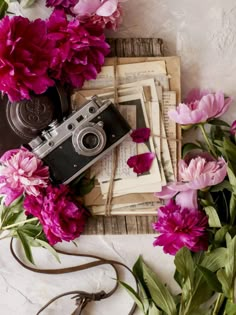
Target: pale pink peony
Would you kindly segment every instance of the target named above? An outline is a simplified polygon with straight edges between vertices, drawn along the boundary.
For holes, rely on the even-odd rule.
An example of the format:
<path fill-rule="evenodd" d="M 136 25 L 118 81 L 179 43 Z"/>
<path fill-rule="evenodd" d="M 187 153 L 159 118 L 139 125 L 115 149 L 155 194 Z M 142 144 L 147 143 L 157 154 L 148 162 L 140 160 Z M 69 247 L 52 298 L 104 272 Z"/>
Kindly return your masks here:
<path fill-rule="evenodd" d="M 48 167 L 44 166 L 41 160 L 38 159 L 35 155 L 24 148 L 20 148 L 22 149 L 18 149 L 7 151 L 0 159 L 0 163 L 2 164 L 0 168 L 0 194 L 6 195 L 5 202 L 7 206 L 11 204 L 14 200 L 24 193 L 36 196 L 40 194 L 40 189 L 47 186 L 49 177 L 49 172 Z"/>
<path fill-rule="evenodd" d="M 229 107 L 232 102 L 232 98 L 230 97 L 225 100 L 223 92 L 211 93 L 207 90 L 193 90 L 187 97 L 186 102 L 181 104 L 174 110 L 170 110 L 168 114 L 170 119 L 174 120 L 177 123 L 184 125 L 198 124 L 199 123 L 205 122 L 208 120 L 216 118 L 222 115 L 227 111 Z"/>
<path fill-rule="evenodd" d="M 194 155 L 188 155 L 184 160 L 180 160 L 179 165 L 179 171 L 180 181 L 171 183 L 163 187 L 161 192 L 154 193 L 159 198 L 164 199 L 168 199 L 172 198 L 180 192 L 185 192 L 187 193 L 178 197 L 186 200 L 186 207 L 188 203 L 191 205 L 196 205 L 196 196 L 192 191 L 200 189 L 204 189 L 210 186 L 216 185 L 223 181 L 227 173 L 227 164 L 225 160 L 220 156 L 216 161 L 209 153 L 202 153 L 195 157 Z"/>
<path fill-rule="evenodd" d="M 50 244 L 53 245 L 63 240 L 67 241 L 71 241 L 80 236 L 83 231 L 85 225 L 85 221 L 87 216 L 86 211 L 77 201 L 73 200 L 68 187 L 63 185 L 56 187 L 50 185 L 44 190 L 42 190 L 40 195 L 36 197 L 34 196 L 26 196 L 24 203 L 24 208 L 26 211 L 26 215 L 30 214 L 38 218 L 43 227 L 43 230 Z"/>
<path fill-rule="evenodd" d="M 27 18 L 16 16 L 11 17 L 5 16 L 0 22 L 0 90 L 8 95 L 10 101 L 18 101 L 24 99 L 30 99 L 30 93 L 33 92 L 37 94 L 44 93 L 49 87 L 54 85 L 56 83 L 49 77 L 48 73 L 49 65 L 52 57 L 51 55 L 53 46 L 53 42 L 47 38 L 46 22 L 39 19 L 30 22 Z"/>
<path fill-rule="evenodd" d="M 123 0 L 93 0 L 95 1 L 87 0 L 79 0 L 78 2 L 71 11 L 76 15 L 81 22 L 86 23 L 90 23 L 95 26 L 98 26 L 104 28 L 116 30 L 122 21 L 122 9 L 120 3 L 125 1 Z"/>
<path fill-rule="evenodd" d="M 164 252 L 173 255 L 175 255 L 180 248 L 186 247 L 192 251 L 197 252 L 203 250 L 207 250 L 208 246 L 208 237 L 207 233 L 208 221 L 208 217 L 201 211 L 194 209 L 190 209 L 182 207 L 176 204 L 174 200 L 170 200 L 170 202 L 165 206 L 158 208 L 158 221 L 153 224 L 153 228 L 161 234 L 155 238 L 153 245 L 156 246 L 163 246 Z"/>
<path fill-rule="evenodd" d="M 54 57 L 52 60 L 50 68 L 51 70 L 51 76 L 57 80 L 60 80 L 63 84 L 68 83 L 74 87 L 81 87 L 85 80 L 96 79 L 97 75 L 101 70 L 101 68 L 105 61 L 105 57 L 110 51 L 109 46 L 105 41 L 105 37 L 103 32 L 100 28 L 99 30 L 87 29 L 85 25 L 82 25 L 76 18 L 68 21 L 65 12 L 62 10 L 55 10 L 50 17 L 47 23 L 48 29 L 48 37 L 55 42 L 54 50 Z"/>

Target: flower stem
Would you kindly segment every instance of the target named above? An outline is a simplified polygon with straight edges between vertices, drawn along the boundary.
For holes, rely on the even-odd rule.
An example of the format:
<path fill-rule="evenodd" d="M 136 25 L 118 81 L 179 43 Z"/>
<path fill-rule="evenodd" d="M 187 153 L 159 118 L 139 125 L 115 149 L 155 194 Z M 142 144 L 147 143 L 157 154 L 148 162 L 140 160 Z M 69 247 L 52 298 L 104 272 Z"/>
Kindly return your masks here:
<path fill-rule="evenodd" d="M 2 230 L 6 230 L 12 228 L 26 223 L 33 222 L 38 220 L 38 218 L 34 218 L 36 217 L 22 221 L 9 225 L 2 227 Z"/>
<path fill-rule="evenodd" d="M 206 133 L 206 131 L 204 125 L 205 124 L 201 124 L 197 125 L 199 126 L 205 140 L 211 153 L 212 153 L 214 157 L 217 157 L 214 147 L 211 142 L 210 142 Z"/>
<path fill-rule="evenodd" d="M 212 315 L 218 315 L 218 313 L 225 299 L 225 298 L 224 294 L 221 293 L 219 294 L 214 307 Z"/>

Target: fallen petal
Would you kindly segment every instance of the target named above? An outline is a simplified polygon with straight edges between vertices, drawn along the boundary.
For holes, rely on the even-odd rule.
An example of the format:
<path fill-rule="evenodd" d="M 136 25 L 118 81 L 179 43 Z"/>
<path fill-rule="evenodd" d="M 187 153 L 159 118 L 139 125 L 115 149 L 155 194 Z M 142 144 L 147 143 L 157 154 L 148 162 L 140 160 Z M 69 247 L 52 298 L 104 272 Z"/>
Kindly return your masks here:
<path fill-rule="evenodd" d="M 150 136 L 150 128 L 139 128 L 135 130 L 131 133 L 131 137 L 133 141 L 133 142 L 138 143 L 143 143 L 147 141 L 148 141 L 148 140 Z"/>
<path fill-rule="evenodd" d="M 154 157 L 155 159 L 155 154 L 153 153 L 144 153 L 134 156 L 130 157 L 127 162 L 128 166 L 131 168 L 133 168 L 133 171 L 138 174 L 142 174 L 149 171 L 151 167 Z"/>

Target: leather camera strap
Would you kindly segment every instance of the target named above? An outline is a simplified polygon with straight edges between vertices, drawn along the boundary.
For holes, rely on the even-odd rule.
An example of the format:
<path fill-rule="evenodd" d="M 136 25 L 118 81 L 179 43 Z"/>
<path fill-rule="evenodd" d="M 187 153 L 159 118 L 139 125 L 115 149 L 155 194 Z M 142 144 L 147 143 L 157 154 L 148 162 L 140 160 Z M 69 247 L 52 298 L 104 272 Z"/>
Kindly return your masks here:
<path fill-rule="evenodd" d="M 36 315 L 40 314 L 51 304 L 60 298 L 69 295 L 73 295 L 72 299 L 75 299 L 76 309 L 71 315 L 81 315 L 83 310 L 89 302 L 95 301 L 99 301 L 107 298 L 111 296 L 117 290 L 119 282 L 119 274 L 116 266 L 121 266 L 127 269 L 133 276 L 135 280 L 136 284 L 136 292 L 138 289 L 137 282 L 135 277 L 131 269 L 124 264 L 118 261 L 105 259 L 101 257 L 94 255 L 89 255 L 66 252 L 61 250 L 56 249 L 57 253 L 64 255 L 91 258 L 95 259 L 94 261 L 87 263 L 70 267 L 53 269 L 40 269 L 28 266 L 23 262 L 20 259 L 16 254 L 13 247 L 13 237 L 10 243 L 10 249 L 11 253 L 15 259 L 21 266 L 30 271 L 38 273 L 55 275 L 58 274 L 62 274 L 80 271 L 92 268 L 103 265 L 108 265 L 113 268 L 114 272 L 115 272 L 116 282 L 113 288 L 109 292 L 102 291 L 91 293 L 86 292 L 77 290 L 66 292 L 57 296 L 52 299 L 39 310 Z M 134 303 L 131 309 L 128 313 L 128 315 L 133 315 L 136 308 L 136 304 Z"/>

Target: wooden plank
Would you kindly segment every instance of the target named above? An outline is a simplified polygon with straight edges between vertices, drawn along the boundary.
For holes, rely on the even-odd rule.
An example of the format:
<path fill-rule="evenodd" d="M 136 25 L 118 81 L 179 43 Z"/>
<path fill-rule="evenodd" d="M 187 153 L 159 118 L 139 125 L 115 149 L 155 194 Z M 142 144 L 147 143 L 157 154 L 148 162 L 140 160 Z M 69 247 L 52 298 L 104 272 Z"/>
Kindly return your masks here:
<path fill-rule="evenodd" d="M 110 216 L 106 216 L 102 217 L 104 218 L 104 234 L 112 234 L 112 221 Z"/>
<path fill-rule="evenodd" d="M 128 234 L 127 229 L 126 223 L 126 219 L 125 216 L 117 216 L 118 232 L 118 234 Z"/>
<path fill-rule="evenodd" d="M 116 39 L 112 38 L 108 38 L 107 40 L 111 47 L 110 57 L 146 57 L 163 56 L 163 40 L 159 38 L 118 38 Z"/>
<path fill-rule="evenodd" d="M 137 216 L 126 216 L 126 221 L 127 233 L 130 234 L 138 234 L 137 224 L 136 217 Z"/>

